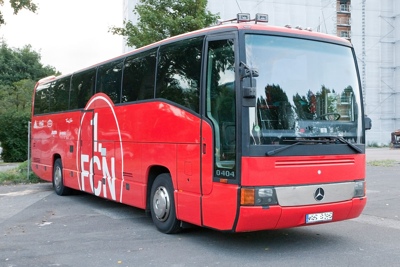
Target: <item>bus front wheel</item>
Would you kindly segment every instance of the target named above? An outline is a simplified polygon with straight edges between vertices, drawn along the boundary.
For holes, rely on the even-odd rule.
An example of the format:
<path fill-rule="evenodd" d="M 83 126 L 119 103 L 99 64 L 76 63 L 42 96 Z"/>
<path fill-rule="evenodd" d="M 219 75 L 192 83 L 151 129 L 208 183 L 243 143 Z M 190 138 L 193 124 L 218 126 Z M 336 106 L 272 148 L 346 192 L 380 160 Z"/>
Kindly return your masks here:
<path fill-rule="evenodd" d="M 63 176 L 62 165 L 61 159 L 56 159 L 55 163 L 54 161 L 53 176 L 53 186 L 56 193 L 61 196 L 63 195 L 67 195 L 71 193 L 71 189 L 64 186 L 63 180 Z"/>
<path fill-rule="evenodd" d="M 173 192 L 174 192 L 172 183 L 170 175 L 165 173 L 157 176 L 151 188 L 150 203 L 151 216 L 154 223 L 157 229 L 161 232 L 168 234 L 172 234 L 178 232 L 180 229 L 180 221 L 176 217 L 175 204 Z"/>

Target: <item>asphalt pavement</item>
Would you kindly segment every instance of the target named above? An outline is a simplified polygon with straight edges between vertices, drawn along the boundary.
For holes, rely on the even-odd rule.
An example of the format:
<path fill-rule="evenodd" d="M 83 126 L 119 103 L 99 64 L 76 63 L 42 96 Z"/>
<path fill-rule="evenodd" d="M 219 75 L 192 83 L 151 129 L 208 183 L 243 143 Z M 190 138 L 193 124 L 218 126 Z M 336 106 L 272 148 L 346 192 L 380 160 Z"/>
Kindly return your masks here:
<path fill-rule="evenodd" d="M 367 165 L 368 204 L 359 218 L 336 223 L 260 232 L 231 234 L 198 227 L 188 229 L 176 235 L 166 235 L 157 231 L 150 219 L 142 210 L 99 198 L 89 194 L 76 192 L 70 196 L 62 197 L 55 194 L 51 183 L 0 186 L 0 266 L 10 267 L 27 266 L 37 267 L 50 266 L 70 267 L 77 266 L 95 267 L 100 266 L 167 266 L 179 267 L 228 266 L 314 266 L 399 266 L 400 258 L 400 211 L 398 207 L 400 196 L 400 182 L 398 175 L 400 169 L 400 149 L 394 150 L 387 148 L 367 148 L 367 161 L 394 160 L 399 162 L 390 167 Z"/>
<path fill-rule="evenodd" d="M 379 160 L 392 160 L 399 161 L 400 163 L 400 149 L 391 149 L 387 147 L 383 148 L 367 148 L 366 151 L 366 158 L 367 162 Z"/>

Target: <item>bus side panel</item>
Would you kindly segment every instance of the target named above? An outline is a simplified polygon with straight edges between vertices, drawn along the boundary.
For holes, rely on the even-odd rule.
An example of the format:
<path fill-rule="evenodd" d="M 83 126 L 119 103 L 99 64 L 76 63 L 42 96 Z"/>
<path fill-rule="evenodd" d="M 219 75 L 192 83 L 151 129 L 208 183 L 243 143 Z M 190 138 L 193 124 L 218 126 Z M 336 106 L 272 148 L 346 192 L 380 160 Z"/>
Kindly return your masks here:
<path fill-rule="evenodd" d="M 232 230 L 234 223 L 237 211 L 238 199 L 238 186 L 236 185 L 218 183 L 214 183 L 212 193 L 202 198 L 202 205 L 203 225 L 209 227 L 220 230 Z"/>
<path fill-rule="evenodd" d="M 157 143 L 146 143 L 141 145 L 142 147 L 142 162 L 141 171 L 143 179 L 143 183 L 147 184 L 148 180 L 148 175 L 150 170 L 152 166 L 161 166 L 166 168 L 169 170 L 175 191 L 177 187 L 177 164 L 176 160 L 177 150 L 177 144 Z"/>
<path fill-rule="evenodd" d="M 152 102 L 138 103 L 116 107 L 117 115 L 120 119 L 121 131 L 124 149 L 124 170 L 126 182 L 131 181 L 145 186 L 141 189 L 147 189 L 147 176 L 152 166 L 159 166 L 167 168 L 170 172 L 175 192 L 177 215 L 179 219 L 196 224 L 200 224 L 200 163 L 199 159 L 200 153 L 200 118 L 180 108 L 165 102 Z M 141 197 L 133 196 L 133 190 L 129 194 L 133 205 L 142 207 L 146 200 L 146 190 L 137 192 L 135 187 L 135 194 L 138 193 Z M 133 142 L 128 144 L 124 141 Z M 190 204 L 185 204 L 187 200 Z"/>
<path fill-rule="evenodd" d="M 53 135 L 55 144 L 53 154 L 59 154 L 62 160 L 63 168 L 64 185 L 70 188 L 79 190 L 79 183 L 78 179 L 80 178 L 79 174 L 78 159 L 78 136 L 77 136 L 80 123 L 80 116 L 81 112 L 72 112 L 68 113 L 64 113 L 53 117 L 56 128 L 52 131 L 54 131 L 55 135 Z"/>
<path fill-rule="evenodd" d="M 46 134 L 44 129 L 40 129 L 34 128 L 34 124 L 32 121 L 32 130 L 31 151 L 31 158 L 32 156 L 31 166 L 32 170 L 37 176 L 46 181 L 51 181 L 52 177 L 48 174 L 47 167 L 49 166 L 44 165 L 42 162 L 41 152 L 42 148 L 42 139 L 46 139 Z M 46 166 L 46 171 L 45 169 Z"/>
<path fill-rule="evenodd" d="M 122 203 L 133 206 L 138 208 L 145 209 L 146 207 L 146 203 L 147 185 L 142 183 L 133 182 L 127 181 L 125 179 L 124 184 L 122 191 Z"/>
<path fill-rule="evenodd" d="M 145 209 L 146 207 L 147 178 L 145 178 L 145 174 L 142 170 L 142 145 L 137 143 L 129 142 L 123 142 L 124 151 L 124 167 L 123 178 L 124 182 L 123 191 L 123 203 L 137 207 Z"/>
<path fill-rule="evenodd" d="M 179 214 L 179 219 L 194 224 L 201 225 L 200 202 L 200 163 L 199 159 L 200 151 L 200 144 L 178 144 L 177 161 L 177 185 L 176 198 L 177 214 Z"/>
<path fill-rule="evenodd" d="M 121 123 L 121 133 L 124 140 L 132 140 L 141 143 L 167 143 L 190 144 L 196 144 L 200 143 L 200 118 L 180 108 L 165 102 L 147 102 L 145 103 L 141 103 L 118 107 L 116 108 L 117 114 Z"/>
<path fill-rule="evenodd" d="M 41 179 L 45 181 L 51 182 L 52 180 L 52 170 L 49 166 L 38 163 L 32 162 L 31 167 L 32 167 L 32 171 Z"/>
<path fill-rule="evenodd" d="M 32 118 L 32 140 L 31 144 L 32 150 L 32 168 L 37 175 L 42 179 L 48 181 L 52 181 L 52 171 L 54 155 L 58 154 L 61 158 L 63 166 L 65 185 L 72 188 L 79 188 L 77 185 L 77 170 L 76 166 L 77 154 L 77 134 L 79 123 L 79 116 L 80 112 L 70 112 L 68 113 L 63 113 L 46 116 L 37 116 Z"/>
<path fill-rule="evenodd" d="M 32 151 L 32 170 L 42 179 L 46 181 L 52 181 L 52 149 L 54 145 L 52 134 L 54 125 L 52 120 L 47 118 L 44 116 L 37 116 L 32 121 L 32 139 L 31 143 Z"/>

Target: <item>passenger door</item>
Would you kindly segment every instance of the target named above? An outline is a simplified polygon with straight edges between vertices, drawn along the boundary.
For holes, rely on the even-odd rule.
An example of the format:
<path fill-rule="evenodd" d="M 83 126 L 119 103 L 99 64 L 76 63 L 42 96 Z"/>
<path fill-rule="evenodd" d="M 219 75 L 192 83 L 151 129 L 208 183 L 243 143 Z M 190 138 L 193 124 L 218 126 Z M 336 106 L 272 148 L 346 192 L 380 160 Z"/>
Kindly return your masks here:
<path fill-rule="evenodd" d="M 204 110 L 202 124 L 202 184 L 202 194 L 207 195 L 211 193 L 212 189 L 212 182 L 225 181 L 236 178 L 236 114 L 235 71 L 235 34 L 225 34 L 207 38 L 205 61 L 205 74 L 206 78 L 205 85 L 205 93 L 203 94 Z"/>
<path fill-rule="evenodd" d="M 221 230 L 229 230 L 233 229 L 237 210 L 238 197 L 236 153 L 236 148 L 237 144 L 236 137 L 236 80 L 238 74 L 234 67 L 238 65 L 236 57 L 236 33 L 213 36 L 209 36 L 206 43 L 205 62 L 203 71 L 205 74 L 202 98 L 204 100 L 202 117 L 201 138 L 201 147 L 202 203 L 202 225 Z"/>

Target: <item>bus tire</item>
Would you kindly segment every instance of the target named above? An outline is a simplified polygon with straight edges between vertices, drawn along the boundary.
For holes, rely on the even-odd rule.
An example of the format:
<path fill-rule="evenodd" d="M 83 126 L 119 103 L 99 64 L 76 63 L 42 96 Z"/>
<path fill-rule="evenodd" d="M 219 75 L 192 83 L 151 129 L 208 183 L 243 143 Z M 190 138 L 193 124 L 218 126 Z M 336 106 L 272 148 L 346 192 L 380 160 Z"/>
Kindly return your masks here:
<path fill-rule="evenodd" d="M 64 186 L 63 177 L 62 164 L 61 159 L 56 159 L 56 161 L 54 163 L 53 174 L 53 178 L 52 180 L 54 189 L 57 194 L 58 195 L 62 196 L 67 195 L 71 193 L 71 189 Z"/>
<path fill-rule="evenodd" d="M 173 185 L 169 174 L 164 173 L 157 176 L 153 184 L 151 189 L 150 200 L 150 206 L 151 216 L 154 223 L 156 227 L 160 232 L 168 234 L 172 234 L 178 232 L 180 229 L 180 221 L 176 218 L 176 214 L 174 196 L 173 191 L 174 193 Z"/>

